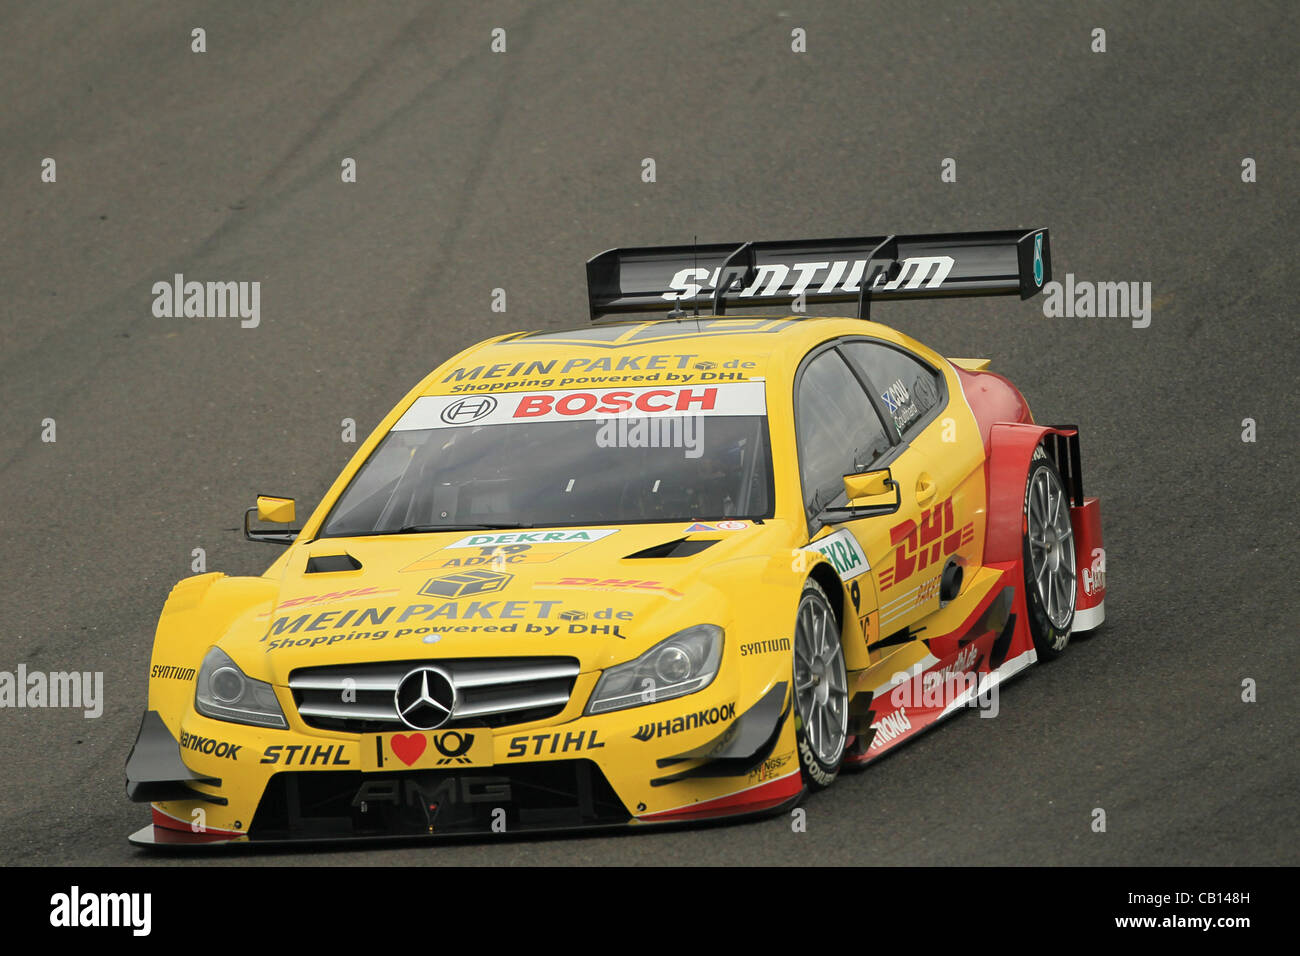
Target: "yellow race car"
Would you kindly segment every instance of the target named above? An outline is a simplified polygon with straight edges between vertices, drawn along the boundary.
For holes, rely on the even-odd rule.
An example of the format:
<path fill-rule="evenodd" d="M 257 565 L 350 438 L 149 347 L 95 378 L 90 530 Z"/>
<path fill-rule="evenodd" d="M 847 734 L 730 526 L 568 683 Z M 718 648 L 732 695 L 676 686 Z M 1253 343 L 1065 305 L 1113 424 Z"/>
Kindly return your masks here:
<path fill-rule="evenodd" d="M 130 840 L 148 846 L 483 834 L 667 823 L 781 811 L 966 705 L 988 706 L 1002 680 L 1063 650 L 1071 633 L 1096 628 L 1104 616 L 1105 571 L 1097 500 L 1084 497 L 1077 428 L 1036 424 L 1021 393 L 978 359 L 949 359 L 868 317 L 872 301 L 963 295 L 1034 295 L 1050 276 L 1048 232 L 1041 230 L 610 250 L 587 263 L 592 325 L 574 330 L 504 334 L 451 357 L 407 394 L 365 442 L 300 529 L 292 499 L 261 496 L 245 518 L 246 537 L 288 546 L 260 578 L 199 574 L 174 586 L 157 625 L 144 718 L 126 767 L 128 797 L 152 804 L 152 822 Z M 804 303 L 856 302 L 858 318 L 807 318 Z M 727 317 L 732 305 L 779 306 L 781 315 Z M 624 316 L 648 309 L 668 312 L 657 320 Z"/>

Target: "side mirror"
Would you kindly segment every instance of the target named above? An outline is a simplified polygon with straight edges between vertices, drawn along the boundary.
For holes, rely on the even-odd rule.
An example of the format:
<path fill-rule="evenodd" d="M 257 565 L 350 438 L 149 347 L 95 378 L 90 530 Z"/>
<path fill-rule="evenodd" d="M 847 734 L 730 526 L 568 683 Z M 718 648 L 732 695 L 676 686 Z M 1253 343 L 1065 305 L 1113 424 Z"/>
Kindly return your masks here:
<path fill-rule="evenodd" d="M 294 529 L 274 531 L 252 531 L 251 526 L 252 515 L 256 514 L 259 521 L 286 524 L 291 523 L 295 520 L 296 508 L 294 499 L 276 496 L 258 495 L 256 501 L 256 507 L 248 509 L 244 514 L 243 530 L 245 538 L 251 541 L 282 544 L 292 544 L 301 529 Z"/>
<path fill-rule="evenodd" d="M 889 468 L 860 474 L 844 476 L 843 482 L 851 506 L 860 499 L 885 495 L 894 487 Z"/>
<path fill-rule="evenodd" d="M 821 514 L 833 521 L 845 521 L 897 513 L 901 506 L 901 490 L 897 482 L 893 480 L 890 469 L 886 468 L 862 473 L 842 476 L 848 501 L 845 506 L 825 508 Z"/>
<path fill-rule="evenodd" d="M 295 518 L 295 499 L 259 495 L 256 500 L 257 508 L 257 516 L 259 521 L 279 523 L 292 523 Z"/>

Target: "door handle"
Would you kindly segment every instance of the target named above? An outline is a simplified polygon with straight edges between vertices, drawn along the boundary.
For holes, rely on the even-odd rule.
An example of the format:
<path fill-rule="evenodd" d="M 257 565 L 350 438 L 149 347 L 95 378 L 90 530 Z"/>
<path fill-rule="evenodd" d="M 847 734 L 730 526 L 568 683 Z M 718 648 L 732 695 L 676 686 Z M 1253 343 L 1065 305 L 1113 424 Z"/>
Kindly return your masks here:
<path fill-rule="evenodd" d="M 916 499 L 918 504 L 924 504 L 934 498 L 937 490 L 937 484 L 932 477 L 926 473 L 922 473 L 918 476 L 916 488 Z"/>

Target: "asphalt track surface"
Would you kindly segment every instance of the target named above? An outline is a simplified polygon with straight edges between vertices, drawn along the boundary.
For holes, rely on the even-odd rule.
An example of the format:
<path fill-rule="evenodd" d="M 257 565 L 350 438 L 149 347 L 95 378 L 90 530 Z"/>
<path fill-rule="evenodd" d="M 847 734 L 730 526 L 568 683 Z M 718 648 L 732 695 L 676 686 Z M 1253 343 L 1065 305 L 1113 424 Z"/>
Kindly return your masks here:
<path fill-rule="evenodd" d="M 354 418 L 363 436 L 413 383 L 454 351 L 489 334 L 585 321 L 584 259 L 612 245 L 1050 226 L 1056 278 L 1151 282 L 1154 307 L 1148 329 L 1121 318 L 1044 318 L 1039 299 L 885 304 L 874 314 L 950 355 L 987 356 L 1026 393 L 1039 420 L 1081 425 L 1087 492 L 1103 498 L 1109 590 L 1106 628 L 1005 687 L 997 720 L 966 713 L 807 803 L 807 832 L 793 833 L 788 819 L 633 835 L 217 856 L 212 863 L 449 864 L 1292 864 L 1297 863 L 1296 322 L 1298 13 L 1294 4 L 802 4 L 766 1 L 675 3 L 5 4 L 0 27 L 0 669 L 104 671 L 106 704 L 99 720 L 64 710 L 0 710 L 0 862 L 182 864 L 132 849 L 124 840 L 148 815 L 123 797 L 123 763 L 141 718 L 153 626 L 168 590 L 203 547 L 209 569 L 257 575 L 277 554 L 233 531 L 256 491 L 293 494 L 310 510 L 354 449 L 340 441 L 340 420 Z M 261 322 L 154 318 L 152 283 L 173 277 L 261 281 Z M 208 53 L 190 53 L 192 27 L 206 28 Z M 507 29 L 507 53 L 489 52 L 490 30 Z M 57 159 L 57 183 L 40 182 L 41 158 Z M 508 313 L 489 311 L 493 288 L 507 289 Z M 342 158 L 357 159 L 358 182 L 340 182 Z M 1258 183 L 1241 182 L 1242 157 L 1257 160 Z M 807 30 L 807 54 L 790 52 L 793 28 Z M 943 158 L 957 159 L 957 183 L 940 182 Z M 1091 30 L 1106 28 L 1107 53 L 1091 53 Z M 657 183 L 640 181 L 642 158 L 656 159 Z M 1256 419 L 1257 442 L 1242 442 L 1243 418 Z M 1244 679 L 1257 681 L 1258 702 L 1241 701 Z M 55 418 L 57 442 L 40 440 L 44 418 Z M 1096 807 L 1107 811 L 1106 833 L 1090 829 Z"/>

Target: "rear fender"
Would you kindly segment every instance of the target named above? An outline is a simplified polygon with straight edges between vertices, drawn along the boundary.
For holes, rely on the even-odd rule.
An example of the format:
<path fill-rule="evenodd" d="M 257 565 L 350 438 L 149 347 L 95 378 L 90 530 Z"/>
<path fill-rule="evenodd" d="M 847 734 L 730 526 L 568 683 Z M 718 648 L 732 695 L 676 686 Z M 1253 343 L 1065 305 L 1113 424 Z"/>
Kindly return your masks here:
<path fill-rule="evenodd" d="M 1025 488 L 1035 449 L 1041 444 L 1057 465 L 1070 495 L 1072 507 L 1083 505 L 1081 473 L 1078 464 L 1078 431 L 1072 426 L 1055 427 L 1025 424 L 998 423 L 991 428 L 987 467 L 988 491 L 988 516 L 984 555 L 984 565 L 1021 561 L 1023 552 Z"/>
<path fill-rule="evenodd" d="M 991 448 L 988 463 L 989 495 L 989 517 L 985 548 L 985 564 L 1022 560 L 1024 527 L 1024 491 L 1035 450 L 1041 445 L 1060 473 L 1069 496 L 1078 579 L 1074 632 L 1085 632 L 1098 628 L 1104 619 L 1106 574 L 1099 499 L 1084 496 L 1078 430 L 1073 426 L 1050 427 L 1034 425 L 999 423 L 991 429 Z"/>

